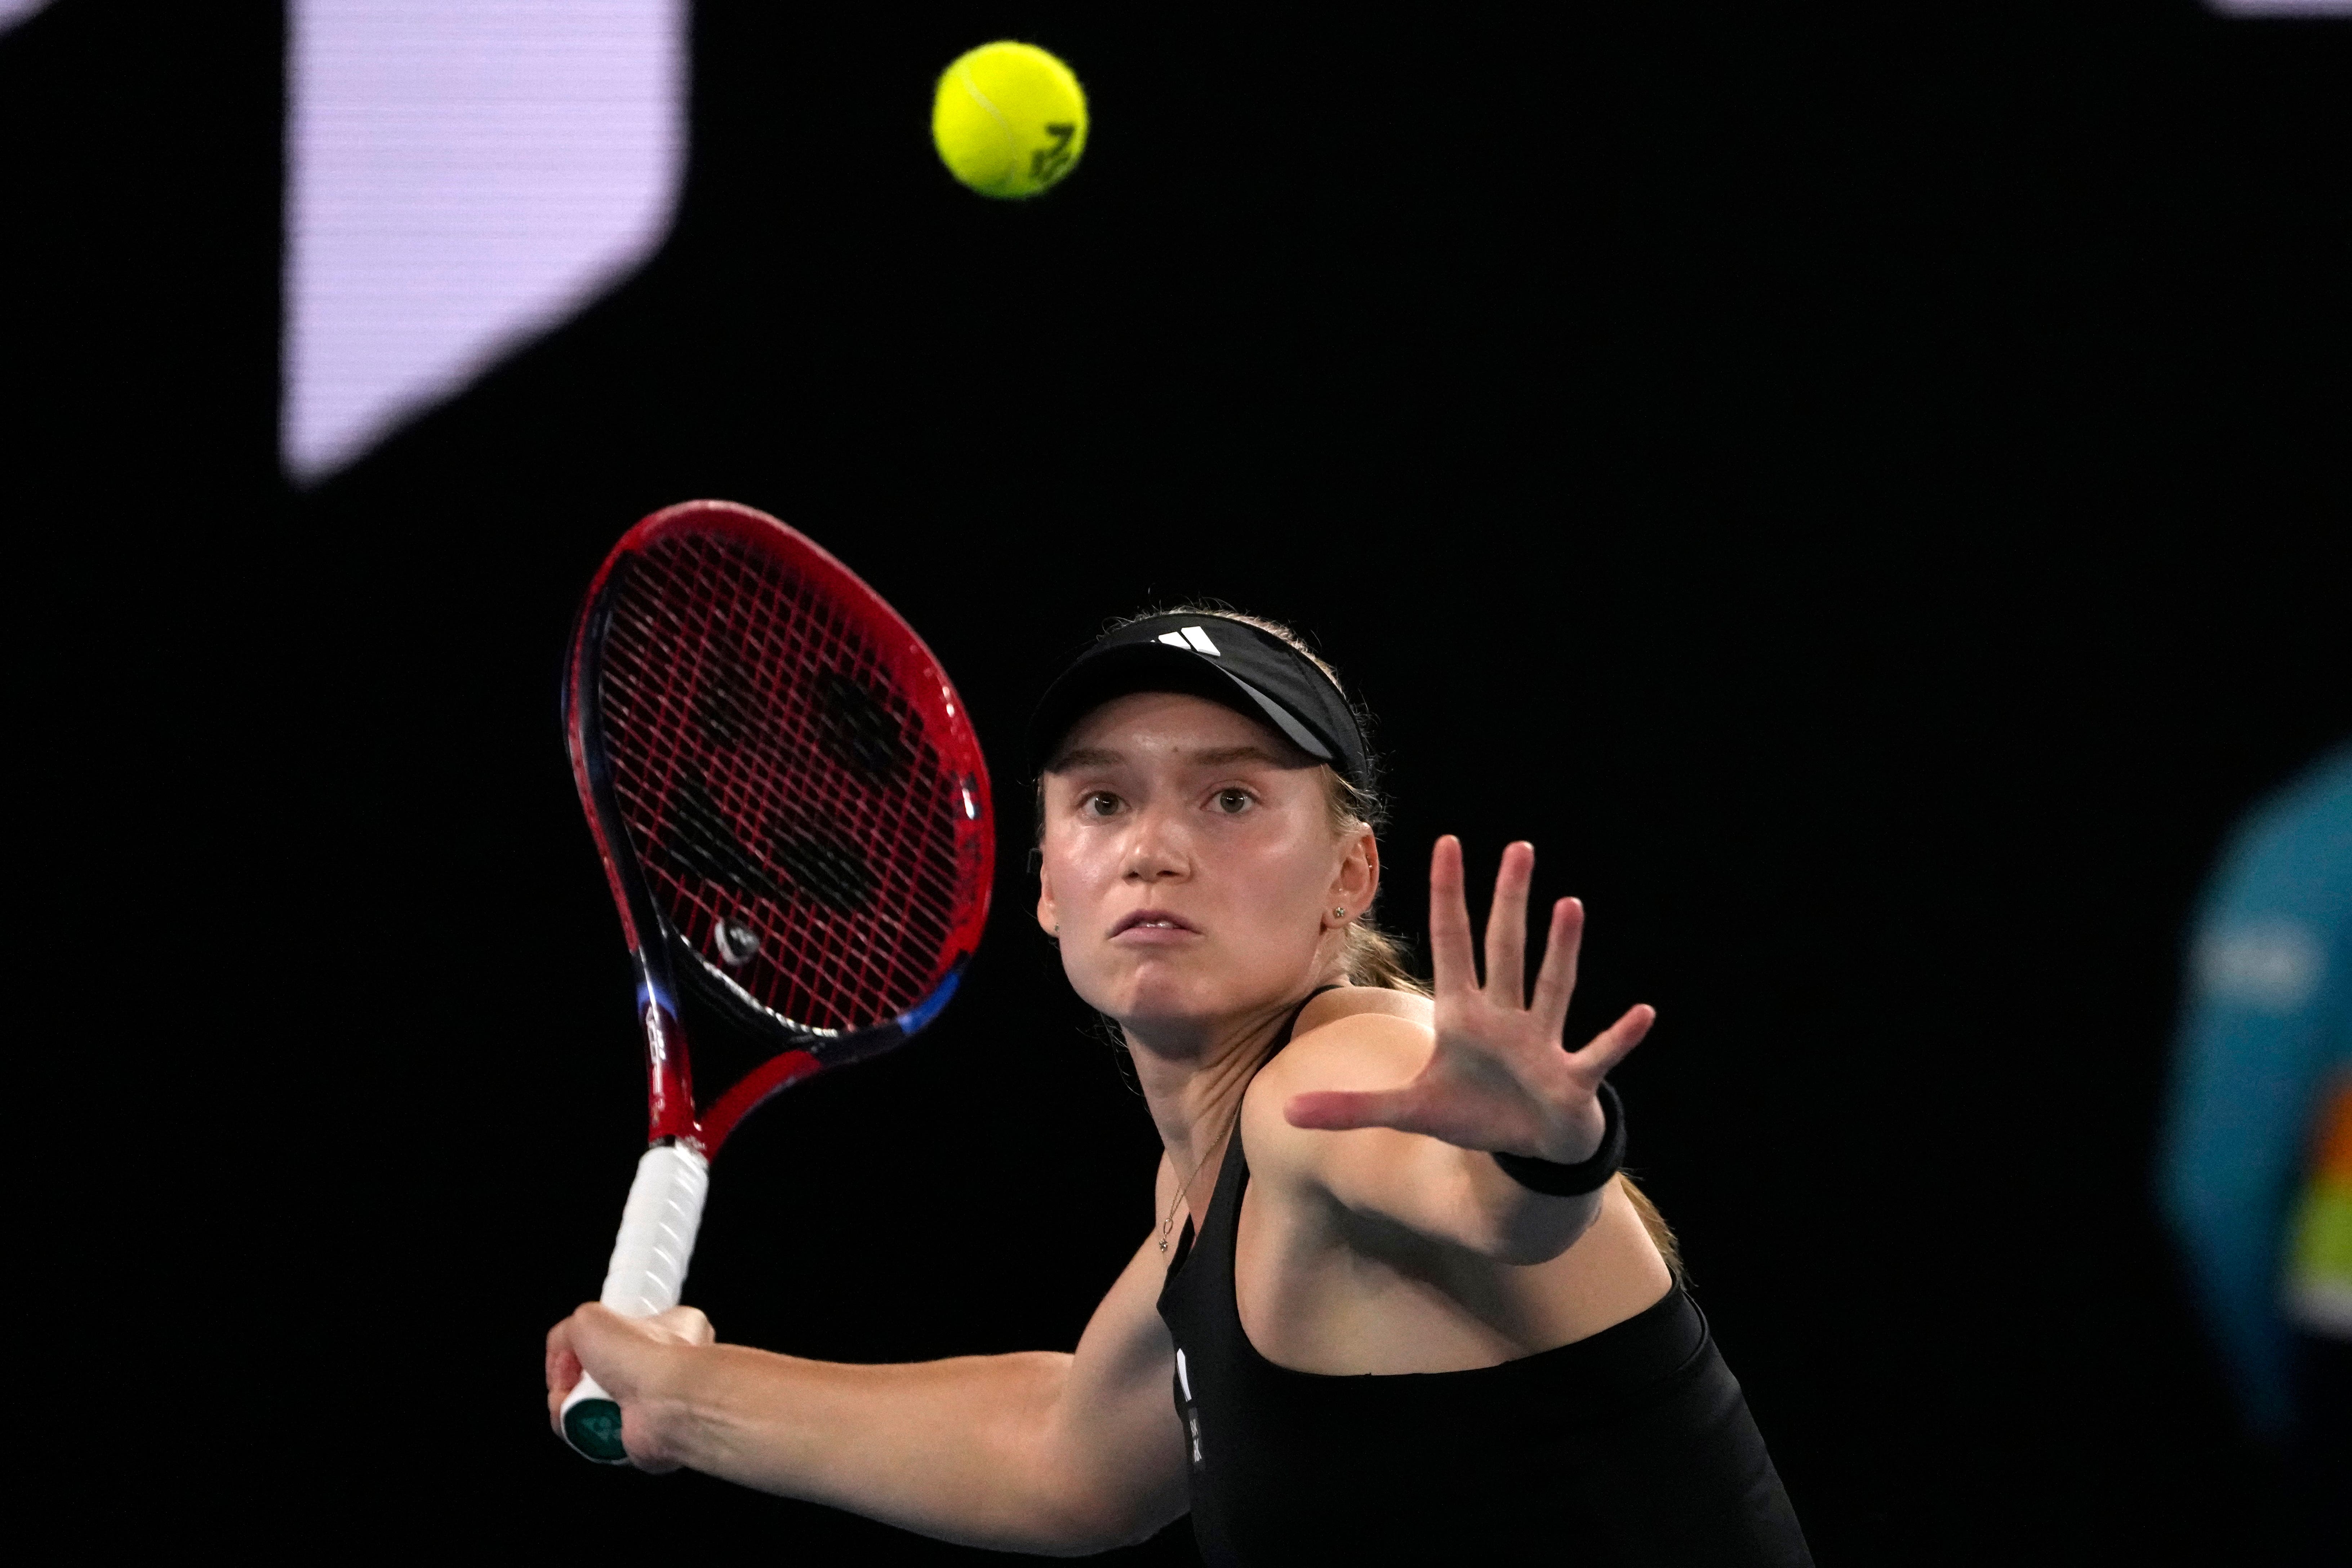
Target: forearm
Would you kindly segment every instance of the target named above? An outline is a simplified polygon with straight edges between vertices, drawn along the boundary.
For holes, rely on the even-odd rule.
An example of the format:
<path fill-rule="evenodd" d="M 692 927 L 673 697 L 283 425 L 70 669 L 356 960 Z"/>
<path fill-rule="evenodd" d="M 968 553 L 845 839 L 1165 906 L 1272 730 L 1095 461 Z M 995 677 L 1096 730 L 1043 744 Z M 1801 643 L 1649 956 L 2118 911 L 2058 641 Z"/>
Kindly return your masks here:
<path fill-rule="evenodd" d="M 901 1365 L 854 1365 L 808 1361 L 737 1346 L 714 1345 L 681 1351 L 646 1401 L 646 1412 L 667 1452 L 688 1466 L 742 1485 L 837 1507 L 940 1539 L 998 1549 L 1057 1553 L 1097 1550 L 1118 1542 L 1114 1522 L 1090 1517 L 1082 1483 L 1045 1460 L 1055 1409 L 1068 1377 L 1072 1356 L 1042 1352 Z"/>
<path fill-rule="evenodd" d="M 1562 1254 L 1588 1231 L 1600 1214 L 1606 1187 L 1575 1196 L 1554 1196 L 1534 1192 L 1507 1174 L 1490 1153 L 1423 1141 L 1413 1172 L 1384 1185 L 1389 1201 L 1408 1213 L 1404 1221 L 1420 1231 L 1498 1262 L 1525 1265 L 1545 1262 Z"/>

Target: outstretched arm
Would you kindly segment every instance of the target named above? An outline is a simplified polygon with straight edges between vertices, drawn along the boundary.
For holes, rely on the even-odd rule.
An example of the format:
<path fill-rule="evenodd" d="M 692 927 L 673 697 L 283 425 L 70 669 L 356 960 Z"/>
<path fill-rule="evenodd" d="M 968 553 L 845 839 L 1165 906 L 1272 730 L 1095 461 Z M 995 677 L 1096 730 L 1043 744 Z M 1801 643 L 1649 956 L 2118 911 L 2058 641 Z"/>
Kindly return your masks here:
<path fill-rule="evenodd" d="M 549 1334 L 548 1377 L 551 1414 L 584 1364 L 623 1405 L 625 1442 L 634 1461 L 646 1469 L 689 1468 L 775 1493 L 828 1504 L 944 1540 L 989 1548 L 1057 1555 L 1081 1555 L 1145 1537 L 1185 1510 L 1183 1445 L 1169 1392 L 1172 1347 L 1154 1306 L 1161 1278 L 1156 1248 L 1142 1247 L 1093 1316 L 1075 1353 L 1031 1352 L 895 1366 L 818 1363 L 709 1341 L 697 1313 L 632 1321 L 589 1304 Z"/>
<path fill-rule="evenodd" d="M 1578 1051 L 1564 1049 L 1563 1028 L 1576 974 L 1584 911 L 1575 899 L 1555 904 L 1545 958 L 1530 997 L 1525 979 L 1527 900 L 1535 857 L 1525 842 L 1505 849 L 1486 934 L 1486 983 L 1478 980 L 1458 840 L 1447 836 L 1435 845 L 1430 881 L 1433 1007 L 1430 1025 L 1378 1014 L 1346 1017 L 1268 1067 L 1269 1088 L 1284 1093 L 1282 1123 L 1248 1129 L 1253 1149 L 1277 1142 L 1293 1165 L 1351 1209 L 1380 1214 L 1416 1230 L 1513 1263 L 1542 1261 L 1569 1247 L 1598 1214 L 1604 1193 L 1549 1198 L 1508 1177 L 1490 1155 L 1500 1151 L 1571 1165 L 1591 1157 L 1602 1142 L 1606 1120 L 1597 1094 L 1605 1075 L 1645 1037 L 1655 1013 L 1639 1005 Z"/>

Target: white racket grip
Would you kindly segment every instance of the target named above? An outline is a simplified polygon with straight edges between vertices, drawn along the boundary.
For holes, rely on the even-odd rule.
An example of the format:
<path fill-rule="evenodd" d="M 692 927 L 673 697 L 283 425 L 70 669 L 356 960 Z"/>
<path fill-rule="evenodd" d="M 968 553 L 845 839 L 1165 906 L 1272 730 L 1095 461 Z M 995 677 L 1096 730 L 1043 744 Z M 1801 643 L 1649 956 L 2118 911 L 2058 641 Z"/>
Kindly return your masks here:
<path fill-rule="evenodd" d="M 624 1317 L 648 1317 L 675 1307 L 679 1301 L 709 1186 L 709 1164 L 702 1156 L 679 1144 L 667 1143 L 649 1148 L 641 1160 L 629 1194 L 600 1298 L 603 1304 Z"/>
<path fill-rule="evenodd" d="M 708 1162 L 699 1154 L 678 1144 L 667 1143 L 649 1148 L 641 1159 L 625 1206 L 600 1299 L 603 1305 L 625 1317 L 649 1317 L 678 1304 L 709 1185 Z M 608 1393 L 584 1373 L 562 1405 L 562 1426 L 567 1440 L 587 1458 L 611 1463 L 626 1462 L 619 1438 L 619 1410 Z"/>

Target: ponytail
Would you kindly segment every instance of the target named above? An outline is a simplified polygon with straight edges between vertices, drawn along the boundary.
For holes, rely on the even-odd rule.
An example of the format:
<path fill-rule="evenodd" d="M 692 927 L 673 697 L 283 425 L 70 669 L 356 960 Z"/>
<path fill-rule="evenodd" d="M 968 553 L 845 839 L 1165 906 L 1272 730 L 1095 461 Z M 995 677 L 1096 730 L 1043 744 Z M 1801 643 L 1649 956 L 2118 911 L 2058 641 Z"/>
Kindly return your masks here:
<path fill-rule="evenodd" d="M 1391 989 L 1425 996 L 1430 994 L 1429 985 L 1412 972 L 1407 949 L 1400 939 L 1360 918 L 1347 929 L 1341 958 L 1344 972 L 1350 985 Z"/>

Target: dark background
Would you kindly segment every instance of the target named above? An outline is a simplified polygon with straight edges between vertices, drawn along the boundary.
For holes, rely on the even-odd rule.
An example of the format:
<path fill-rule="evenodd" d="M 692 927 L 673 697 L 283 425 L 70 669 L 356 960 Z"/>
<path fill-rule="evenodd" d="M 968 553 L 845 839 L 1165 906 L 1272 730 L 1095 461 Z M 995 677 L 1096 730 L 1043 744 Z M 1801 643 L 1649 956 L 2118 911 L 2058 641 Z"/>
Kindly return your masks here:
<path fill-rule="evenodd" d="M 2151 1213 L 2147 1186 L 2184 916 L 2232 816 L 2352 726 L 2343 646 L 2352 26 L 2221 22 L 2187 5 L 1974 6 L 1895 20 L 1773 5 L 1551 16 L 950 5 L 893 16 L 705 0 L 696 16 L 693 162 L 677 231 L 642 275 L 325 485 L 295 494 L 274 463 L 283 32 L 275 8 L 62 1 L 0 44 L 19 389 L 8 509 L 28 539 L 23 709 L 65 763 L 33 786 L 80 826 L 34 846 L 73 1039 L 105 1075 L 63 1092 L 138 1108 L 138 1155 L 102 1161 L 84 1286 L 137 1345 L 194 1298 L 212 1305 L 173 1345 L 236 1425 L 198 1500 L 230 1531 L 304 1520 L 366 1543 L 743 1544 L 816 1562 L 961 1555 L 807 1506 L 579 1465 L 541 1424 L 540 1336 L 598 1282 L 642 1126 L 627 969 L 562 756 L 553 695 L 568 616 L 612 539 L 657 504 L 714 494 L 767 508 L 826 542 L 923 630 L 978 714 L 1006 818 L 995 921 L 965 994 L 914 1047 L 778 1101 L 724 1155 L 688 1294 L 733 1340 L 870 1361 L 1067 1344 L 1150 1220 L 1150 1127 L 1028 920 L 1018 731 L 1041 681 L 1111 613 L 1203 593 L 1307 628 L 1380 715 L 1398 805 L 1384 909 L 1417 931 L 1429 838 L 1459 830 L 1483 867 L 1512 836 L 1538 841 L 1540 894 L 1580 893 L 1593 912 L 1580 1024 L 1648 999 L 1662 1025 L 1623 1072 L 1637 1171 L 1684 1236 L 1695 1280 L 1824 1563 L 1971 1563 L 1993 1554 L 2261 1561 L 2278 1542 L 2271 1466 L 2238 1432 Z M 929 82 L 962 47 L 1008 35 L 1055 48 L 1087 84 L 1096 121 L 1083 167 L 1045 200 L 1000 206 L 953 186 L 927 145 Z M 223 1234 L 261 1192 L 267 1240 Z M 1187 1561 L 1182 1527 L 1134 1560 Z M 120 963 L 125 928 L 172 935 Z"/>

